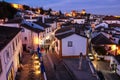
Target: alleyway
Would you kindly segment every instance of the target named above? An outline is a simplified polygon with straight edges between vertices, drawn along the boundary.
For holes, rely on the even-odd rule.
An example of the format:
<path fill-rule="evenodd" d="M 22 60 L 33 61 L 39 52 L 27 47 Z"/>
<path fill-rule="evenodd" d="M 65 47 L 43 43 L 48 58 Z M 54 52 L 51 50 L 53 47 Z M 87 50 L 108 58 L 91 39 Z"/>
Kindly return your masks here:
<path fill-rule="evenodd" d="M 23 67 L 21 71 L 17 73 L 16 78 L 16 80 L 43 80 L 40 75 L 42 75 L 40 73 L 39 62 L 37 58 L 36 60 L 34 55 L 33 57 L 30 53 L 24 52 L 23 54 L 22 63 Z"/>

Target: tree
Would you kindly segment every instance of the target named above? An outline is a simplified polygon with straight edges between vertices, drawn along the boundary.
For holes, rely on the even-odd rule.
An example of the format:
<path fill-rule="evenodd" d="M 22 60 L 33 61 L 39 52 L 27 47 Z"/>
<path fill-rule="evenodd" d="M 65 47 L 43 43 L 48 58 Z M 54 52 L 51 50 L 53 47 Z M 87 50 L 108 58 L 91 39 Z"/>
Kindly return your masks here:
<path fill-rule="evenodd" d="M 51 14 L 52 9 L 50 7 L 48 10 L 48 14 Z"/>
<path fill-rule="evenodd" d="M 12 6 L 12 5 L 6 2 L 0 2 L 0 16 L 1 14 L 0 18 L 6 18 L 10 19 L 14 17 L 14 16 L 18 10 L 13 7 Z"/>
<path fill-rule="evenodd" d="M 30 7 L 26 5 L 23 5 L 24 10 L 30 10 Z"/>
<path fill-rule="evenodd" d="M 44 14 L 44 10 L 41 6 L 39 9 L 40 10 L 40 14 Z"/>
<path fill-rule="evenodd" d="M 62 15 L 62 13 L 60 9 L 59 11 L 59 15 Z"/>

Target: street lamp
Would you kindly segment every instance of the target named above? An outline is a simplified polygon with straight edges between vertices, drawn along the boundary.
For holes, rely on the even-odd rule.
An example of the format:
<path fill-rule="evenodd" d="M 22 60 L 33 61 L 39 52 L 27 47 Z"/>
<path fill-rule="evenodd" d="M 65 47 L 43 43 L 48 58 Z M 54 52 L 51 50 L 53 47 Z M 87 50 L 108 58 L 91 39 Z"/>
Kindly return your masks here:
<path fill-rule="evenodd" d="M 45 69 L 43 61 L 41 52 L 40 52 L 39 39 L 39 32 L 38 35 L 38 46 L 37 51 L 40 62 L 40 67 L 42 75 L 43 73 L 44 80 L 47 80 L 46 73 L 45 74 Z"/>
<path fill-rule="evenodd" d="M 113 52 L 114 50 L 114 55 L 118 55 L 117 54 L 118 47 L 116 45 L 112 45 L 111 49 L 112 49 Z"/>

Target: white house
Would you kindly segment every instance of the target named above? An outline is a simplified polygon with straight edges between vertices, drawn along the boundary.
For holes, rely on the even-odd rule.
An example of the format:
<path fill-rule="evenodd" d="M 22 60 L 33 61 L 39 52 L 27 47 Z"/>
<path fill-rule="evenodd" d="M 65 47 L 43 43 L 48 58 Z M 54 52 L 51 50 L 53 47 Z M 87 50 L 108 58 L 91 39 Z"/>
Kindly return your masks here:
<path fill-rule="evenodd" d="M 61 57 L 78 57 L 80 54 L 82 52 L 84 56 L 87 55 L 88 43 L 88 38 L 87 37 L 75 32 L 75 30 L 73 27 L 70 31 L 70 29 L 65 29 L 64 28 L 57 30 L 55 33 L 56 38 L 57 38 L 55 42 L 55 46 L 52 47 L 55 47 L 55 50 L 58 56 Z"/>
<path fill-rule="evenodd" d="M 32 49 L 36 50 L 38 46 L 39 43 L 40 45 L 40 43 L 44 29 L 44 28 L 38 25 L 31 22 L 26 21 L 22 22 L 23 23 L 19 26 L 22 28 L 22 38 L 23 46 L 23 50 L 27 51 L 25 50 L 29 51 L 27 50 Z"/>
<path fill-rule="evenodd" d="M 16 73 L 20 64 L 20 62 L 22 54 L 22 48 L 21 33 L 21 29 L 19 28 L 7 27 L 1 26 L 0 29 L 0 80 L 15 80 Z"/>
<path fill-rule="evenodd" d="M 80 18 L 77 18 L 73 19 L 75 23 L 82 24 L 86 23 L 85 22 L 85 19 Z"/>
<path fill-rule="evenodd" d="M 120 20 L 117 18 L 113 16 L 107 16 L 103 18 L 103 22 L 105 22 L 109 24 L 111 24 L 115 23 L 120 24 Z"/>

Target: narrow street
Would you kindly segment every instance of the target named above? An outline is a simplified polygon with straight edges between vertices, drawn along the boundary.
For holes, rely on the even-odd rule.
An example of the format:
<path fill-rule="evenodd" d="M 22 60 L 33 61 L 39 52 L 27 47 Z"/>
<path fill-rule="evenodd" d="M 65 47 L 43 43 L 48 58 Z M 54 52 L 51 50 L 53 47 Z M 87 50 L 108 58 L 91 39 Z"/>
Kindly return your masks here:
<path fill-rule="evenodd" d="M 25 52 L 23 53 L 22 62 L 22 68 L 18 73 L 17 71 L 16 80 L 43 80 L 41 75 L 40 72 L 41 74 L 40 70 L 39 66 L 40 68 L 39 64 L 39 60 L 34 58 L 36 57 L 27 52 Z"/>
<path fill-rule="evenodd" d="M 99 61 L 95 60 L 94 59 L 93 64 L 96 69 L 96 70 L 100 70 L 103 74 L 105 78 L 105 80 L 120 80 L 120 76 L 119 76 L 111 70 L 110 71 L 109 62 L 107 61 Z"/>
<path fill-rule="evenodd" d="M 47 78 L 49 80 L 73 80 L 73 78 L 72 77 L 66 69 L 62 62 L 57 58 L 56 57 L 54 53 L 51 53 L 49 52 L 45 55 L 44 55 L 43 59 L 46 70 Z"/>

